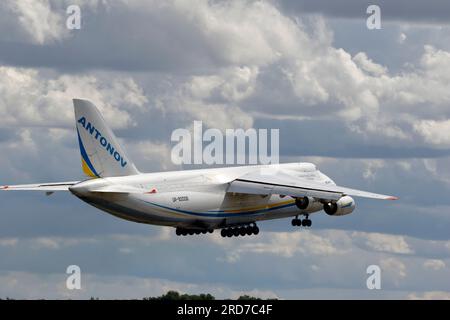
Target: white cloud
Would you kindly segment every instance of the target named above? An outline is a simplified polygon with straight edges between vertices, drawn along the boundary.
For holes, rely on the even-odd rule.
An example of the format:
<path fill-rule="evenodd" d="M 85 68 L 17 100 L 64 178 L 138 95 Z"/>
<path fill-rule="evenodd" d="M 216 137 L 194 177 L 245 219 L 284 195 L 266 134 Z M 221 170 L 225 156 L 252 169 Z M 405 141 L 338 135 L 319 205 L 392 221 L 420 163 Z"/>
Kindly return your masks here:
<path fill-rule="evenodd" d="M 412 71 L 402 72 L 396 75 L 390 75 L 387 68 L 371 60 L 365 52 L 360 52 L 353 57 L 346 50 L 333 48 L 329 30 L 321 18 L 312 19 L 312 30 L 309 34 L 303 21 L 296 23 L 289 19 L 280 17 L 280 13 L 269 4 L 259 5 L 247 5 L 246 12 L 248 19 L 238 19 L 242 16 L 234 8 L 242 8 L 244 2 L 234 1 L 226 5 L 210 6 L 201 6 L 200 17 L 207 12 L 213 16 L 219 12 L 226 16 L 222 24 L 227 25 L 228 19 L 233 20 L 235 28 L 240 30 L 239 37 L 234 37 L 234 29 L 225 27 L 218 29 L 216 19 L 202 21 L 204 29 L 208 31 L 207 42 L 213 47 L 221 48 L 224 42 L 228 50 L 220 50 L 234 57 L 226 59 L 233 64 L 244 64 L 261 68 L 270 65 L 272 69 L 282 68 L 285 77 L 291 84 L 293 92 L 299 100 L 293 115 L 304 115 L 308 108 L 326 104 L 328 108 L 326 118 L 338 117 L 354 130 L 359 130 L 369 137 L 373 134 L 405 141 L 412 141 L 416 134 L 421 132 L 413 129 L 424 118 L 420 114 L 425 113 L 428 118 L 442 117 L 440 111 L 450 102 L 448 74 L 444 71 L 450 62 L 450 53 L 426 45 L 419 65 L 414 67 Z M 282 35 L 283 41 L 270 41 L 272 32 L 261 33 L 247 27 L 247 21 L 251 21 L 262 30 L 266 30 L 264 26 L 257 25 L 262 21 L 257 16 L 272 22 L 270 27 Z M 242 38 L 251 37 L 255 54 L 260 56 L 249 59 L 248 53 L 238 50 L 234 50 L 236 38 Z M 424 104 L 433 105 L 428 111 L 413 112 L 412 108 Z M 207 86 L 215 87 L 221 81 L 212 75 Z M 399 120 L 409 123 L 409 127 L 401 126 Z M 184 10 L 184 6 L 179 6 L 177 10 Z M 273 88 L 259 88 L 263 91 Z"/>
<path fill-rule="evenodd" d="M 436 80 L 440 83 L 442 83 L 450 81 L 450 74 L 446 71 L 450 69 L 450 52 L 438 49 L 430 45 L 424 45 L 425 52 L 421 59 L 421 63 L 422 67 L 426 70 L 428 78 Z M 445 97 L 448 99 L 449 95 L 448 93 Z"/>
<path fill-rule="evenodd" d="M 399 259 L 391 257 L 392 258 L 386 258 L 381 260 L 380 263 L 382 271 L 382 273 L 386 272 L 390 275 L 395 278 L 394 282 L 399 283 L 398 280 L 407 276 L 407 269 L 405 264 Z"/>
<path fill-rule="evenodd" d="M 397 254 L 410 254 L 414 253 L 403 236 L 391 235 L 387 234 L 375 233 L 370 233 L 354 232 L 353 236 L 365 238 L 367 247 L 374 250 L 379 251 Z"/>
<path fill-rule="evenodd" d="M 200 120 L 208 127 L 224 130 L 228 128 L 251 128 L 253 123 L 253 118 L 250 116 L 234 103 L 218 102 L 214 102 L 208 101 L 212 92 L 208 89 L 215 85 L 207 82 L 214 81 L 218 79 L 195 78 L 192 83 L 187 83 L 173 93 L 167 95 L 161 95 L 156 98 L 155 104 L 159 109 L 164 109 L 164 113 L 169 115 L 177 119 L 182 119 L 188 121 L 188 126 L 192 126 L 192 121 L 196 120 Z M 200 79 L 202 83 L 201 86 L 199 83 Z M 191 90 L 195 91 L 193 93 L 189 92 Z M 219 80 L 221 83 L 225 80 Z M 186 88 L 189 88 L 187 92 Z"/>
<path fill-rule="evenodd" d="M 168 95 L 158 97 L 157 100 L 160 108 L 164 108 L 164 112 L 172 112 L 177 114 L 188 115 L 191 120 L 201 120 L 209 127 L 222 129 L 233 128 L 250 128 L 253 123 L 253 118 L 249 115 L 238 106 L 238 102 L 252 95 L 255 89 L 256 81 L 258 74 L 258 67 L 232 67 L 223 69 L 213 75 L 197 76 L 193 76 L 185 82 L 176 90 Z"/>
<path fill-rule="evenodd" d="M 173 18 L 179 27 L 195 34 L 194 39 L 200 38 L 201 45 L 205 45 L 205 51 L 218 62 L 239 66 L 262 66 L 277 62 L 282 55 L 289 55 L 293 52 L 300 52 L 305 39 L 305 33 L 300 32 L 295 22 L 280 12 L 270 1 L 223 1 L 213 2 L 202 0 L 193 2 L 187 0 L 167 1 L 163 4 L 159 1 L 153 1 L 123 0 L 126 5 L 125 10 L 144 12 L 151 17 L 157 14 L 166 18 L 165 20 L 170 24 Z"/>
<path fill-rule="evenodd" d="M 25 238 L 4 238 L 0 239 L 0 246 L 7 247 L 13 247 L 24 246 L 32 248 L 34 250 L 56 250 L 68 247 L 72 247 L 77 246 L 84 244 L 91 244 L 96 243 L 100 240 L 96 239 L 87 237 L 74 238 L 68 237 L 61 237 L 53 236 L 49 237 L 39 236 L 41 237 Z"/>
<path fill-rule="evenodd" d="M 423 167 L 429 175 L 430 173 L 432 177 L 438 181 L 443 182 L 447 184 L 450 184 L 450 170 L 448 164 L 450 162 L 450 158 L 448 157 L 440 157 L 442 158 L 426 159 L 422 159 Z"/>
<path fill-rule="evenodd" d="M 67 29 L 65 29 L 65 22 L 62 16 L 54 12 L 51 7 L 49 0 L 23 0 L 19 1 L 11 0 L 7 0 L 3 5 L 9 12 L 15 15 L 21 28 L 29 35 L 31 41 L 40 44 L 61 39 L 67 35 Z"/>
<path fill-rule="evenodd" d="M 383 160 L 377 159 L 373 159 L 371 160 L 367 160 L 365 161 L 366 167 L 365 171 L 363 173 L 363 177 L 368 180 L 372 180 L 375 178 L 376 174 L 377 171 L 385 166 L 385 161 Z"/>
<path fill-rule="evenodd" d="M 450 53 L 426 44 L 419 64 L 406 71 L 402 70 L 397 74 L 391 74 L 387 68 L 374 61 L 363 51 L 352 57 L 346 50 L 333 47 L 332 32 L 323 18 L 318 16 L 293 19 L 283 13 L 271 2 L 251 2 L 238 0 L 225 2 L 191 1 L 169 1 L 162 4 L 158 1 L 141 1 L 133 0 L 103 4 L 110 10 L 120 10 L 130 13 L 138 12 L 149 16 L 149 21 L 158 20 L 168 31 L 170 37 L 193 37 L 203 50 L 199 60 L 207 58 L 224 67 L 213 73 L 202 70 L 174 88 L 170 94 L 156 94 L 154 100 L 158 108 L 165 108 L 170 115 L 186 116 L 192 119 L 203 119 L 210 127 L 252 127 L 254 111 L 243 107 L 244 103 L 259 93 L 275 91 L 273 87 L 288 81 L 292 92 L 285 92 L 288 88 L 280 88 L 282 97 L 294 95 L 295 101 L 284 100 L 274 108 L 261 112 L 289 114 L 293 117 L 310 115 L 316 109 L 326 107 L 326 112 L 321 112 L 321 117 L 342 122 L 355 132 L 373 140 L 388 138 L 392 143 L 397 142 L 419 143 L 447 147 L 448 143 L 445 133 L 448 128 L 445 117 L 450 115 L 446 107 L 450 101 L 448 67 L 450 63 Z M 110 95 L 116 91 L 128 101 L 137 105 L 143 101 L 119 89 L 124 84 L 132 93 L 136 91 L 132 83 L 120 84 L 118 91 L 112 83 Z M 265 83 L 262 79 L 275 72 L 280 75 L 279 81 Z M 60 8 L 56 2 L 36 1 L 40 6 Z M 177 20 L 177 26 L 183 31 L 182 35 L 174 32 L 170 24 Z M 160 34 L 145 33 L 150 43 Z M 93 1 L 85 4 L 95 11 L 98 1 Z M 27 8 L 36 2 L 27 1 L 23 6 Z M 188 45 L 181 41 L 179 46 Z M 88 90 L 87 94 L 96 96 Z"/>
<path fill-rule="evenodd" d="M 17 239 L 19 238 L 0 238 L 0 246 L 7 247 L 12 247 L 16 246 L 19 240 Z"/>
<path fill-rule="evenodd" d="M 391 137 L 402 140 L 411 140 L 414 135 L 414 127 L 424 129 L 417 125 L 423 118 L 424 112 L 427 118 L 441 118 L 443 112 L 450 101 L 450 96 L 448 92 L 449 78 L 445 71 L 450 63 L 450 53 L 426 45 L 420 64 L 415 70 L 391 76 L 386 68 L 370 60 L 365 52 L 360 52 L 352 58 L 346 51 L 328 46 L 324 46 L 309 58 L 297 57 L 290 62 L 291 67 L 285 72 L 291 82 L 295 93 L 299 99 L 311 107 L 326 103 L 328 107 L 328 117 L 334 117 L 338 116 L 353 129 L 366 135 L 375 133 L 382 136 Z M 442 128 L 434 127 L 435 122 L 428 122 L 427 130 L 415 130 L 421 133 L 433 133 L 444 132 L 434 142 L 438 144 L 442 142 L 445 132 Z M 399 120 L 409 122 L 412 128 L 406 133 L 397 125 Z M 424 111 L 414 112 L 412 108 L 424 104 L 434 106 Z M 426 142 L 430 141 L 429 135 L 424 135 Z"/>
<path fill-rule="evenodd" d="M 288 54 L 294 50 L 298 49 L 304 35 L 298 31 L 293 21 L 286 17 L 269 2 L 256 2 L 236 1 L 211 3 L 206 1 L 200 1 L 193 5 L 191 1 L 178 1 L 173 3 L 175 10 L 182 13 L 197 26 L 210 45 L 211 50 L 219 57 L 234 64 L 257 65 L 266 65 L 275 61 L 283 54 Z"/>
<path fill-rule="evenodd" d="M 340 246 L 341 243 L 350 241 L 345 233 L 337 231 L 327 233 L 299 232 L 267 232 L 259 237 L 243 243 L 237 239 L 216 239 L 216 243 L 227 248 L 227 253 L 226 258 L 221 260 L 231 263 L 235 263 L 240 260 L 241 256 L 250 253 L 261 255 L 273 255 L 285 258 L 292 258 L 297 255 L 314 256 L 322 256 L 341 255 L 345 253 L 349 248 Z"/>
<path fill-rule="evenodd" d="M 48 249 L 55 250 L 60 248 L 60 244 L 58 242 L 55 238 L 47 238 L 42 237 L 35 239 L 33 242 L 33 247 L 37 249 L 39 249 L 43 248 Z"/>
<path fill-rule="evenodd" d="M 102 78 L 91 75 L 76 76 L 64 75 L 53 78 L 47 79 L 34 69 L 30 69 L 0 66 L 0 127 L 15 126 L 49 126 L 53 127 L 68 126 L 72 127 L 74 122 L 72 98 L 85 98 L 93 101 L 102 112 L 110 125 L 114 128 L 121 128 L 131 125 L 133 121 L 127 109 L 142 109 L 147 100 L 141 89 L 132 78 L 126 77 L 113 79 L 109 78 Z"/>
<path fill-rule="evenodd" d="M 263 232 L 256 237 L 222 238 L 217 232 L 211 235 L 183 238 L 175 237 L 173 228 L 155 228 L 155 232 L 140 234 L 108 234 L 91 237 L 40 237 L 19 239 L 13 246 L 0 246 L 3 255 L 10 258 L 26 256 L 38 250 L 37 263 L 43 264 L 40 270 L 51 272 L 39 275 L 24 274 L 23 278 L 12 271 L 4 271 L 0 276 L 0 296 L 28 297 L 84 298 L 92 296 L 107 298 L 136 298 L 163 293 L 168 290 L 179 290 L 183 292 L 210 292 L 217 296 L 232 297 L 246 293 L 266 297 L 277 296 L 285 299 L 286 291 L 325 288 L 340 288 L 344 285 L 349 290 L 356 290 L 365 284 L 366 269 L 369 264 L 379 264 L 382 271 L 383 292 L 379 297 L 387 297 L 393 293 L 389 288 L 401 289 L 405 279 L 420 290 L 445 290 L 445 285 L 435 278 L 437 266 L 441 272 L 446 272 L 441 263 L 423 256 L 435 251 L 438 246 L 445 249 L 446 242 L 435 243 L 421 239 L 410 239 L 421 249 L 415 256 L 395 255 L 397 251 L 385 251 L 374 253 L 371 248 L 361 248 L 358 244 L 360 239 L 367 238 L 367 234 L 357 236 L 350 231 L 334 230 L 316 230 L 285 232 Z M 62 269 L 60 274 L 54 274 L 54 262 L 63 265 L 72 263 L 72 254 L 67 258 L 66 253 L 77 252 L 81 253 L 91 247 L 101 251 L 106 249 L 108 258 L 115 267 L 102 266 L 99 273 L 112 275 L 108 276 L 96 274 L 92 256 L 75 256 L 77 264 L 81 266 L 83 274 L 83 290 L 79 292 L 68 292 L 64 286 L 66 275 Z M 228 276 L 237 283 L 208 283 L 210 267 L 214 267 L 214 274 L 232 270 Z M 253 284 L 254 277 L 265 277 L 269 273 L 277 285 L 276 291 L 266 280 Z M 192 256 L 199 254 L 198 247 L 208 257 L 206 265 L 203 261 L 192 261 Z M 130 269 L 142 271 L 141 277 L 129 277 L 125 271 Z M 40 290 L 25 291 L 25 283 L 37 286 Z M 173 272 L 177 273 L 181 282 L 167 280 Z M 273 274 L 271 268 L 282 268 L 284 272 Z M 0 265 L 4 270 L 10 270 L 11 263 Z M 141 268 L 148 263 L 153 264 L 153 269 Z M 193 268 L 179 273 L 177 268 Z M 53 262 L 46 265 L 43 260 Z M 158 261 L 153 260 L 155 256 L 159 256 Z M 298 297 L 291 293 L 289 297 Z M 161 251 L 169 254 L 160 255 Z M 124 256 L 131 258 L 124 261 Z M 172 265 L 175 260 L 179 265 Z M 193 281 L 192 272 L 196 274 Z M 422 275 L 417 277 L 417 271 Z M 166 263 L 172 267 L 167 268 Z"/>
<path fill-rule="evenodd" d="M 430 260 L 426 260 L 423 265 L 424 265 L 425 268 L 437 271 L 438 270 L 440 270 L 446 267 L 446 265 L 444 261 L 437 259 L 428 259 Z"/>
<path fill-rule="evenodd" d="M 205 76 L 195 76 L 187 83 L 185 85 L 187 92 L 195 98 L 210 98 L 216 96 L 230 102 L 236 102 L 250 96 L 255 91 L 255 83 L 258 73 L 258 68 L 254 67 L 233 67 L 222 70 L 218 75 Z"/>
<path fill-rule="evenodd" d="M 42 45 L 51 44 L 57 42 L 61 42 L 67 39 L 71 36 L 71 31 L 66 28 L 66 20 L 68 16 L 66 12 L 67 7 L 71 5 L 78 5 L 81 9 L 81 19 L 83 22 L 84 15 L 88 9 L 95 12 L 99 4 L 109 7 L 109 0 L 22 0 L 18 1 L 14 0 L 3 0 L 0 4 L 0 14 L 3 20 L 4 26 L 8 29 L 9 33 L 1 33 L 0 38 L 5 39 Z"/>
<path fill-rule="evenodd" d="M 418 120 L 414 125 L 414 129 L 418 134 L 422 136 L 425 141 L 426 142 L 434 146 L 445 148 L 450 146 L 450 120 L 444 120 L 440 121 L 432 120 Z"/>
<path fill-rule="evenodd" d="M 131 142 L 127 145 L 127 149 L 130 153 L 132 159 L 138 159 L 144 166 L 141 170 L 156 170 L 164 171 L 173 170 L 180 170 L 180 167 L 173 164 L 171 160 L 171 149 L 168 144 L 158 143 L 154 143 L 150 141 L 140 141 L 136 143 Z"/>
<path fill-rule="evenodd" d="M 362 69 L 372 75 L 377 76 L 385 75 L 387 71 L 387 68 L 375 63 L 370 59 L 368 58 L 366 53 L 362 52 L 360 52 L 353 57 L 353 61 Z"/>

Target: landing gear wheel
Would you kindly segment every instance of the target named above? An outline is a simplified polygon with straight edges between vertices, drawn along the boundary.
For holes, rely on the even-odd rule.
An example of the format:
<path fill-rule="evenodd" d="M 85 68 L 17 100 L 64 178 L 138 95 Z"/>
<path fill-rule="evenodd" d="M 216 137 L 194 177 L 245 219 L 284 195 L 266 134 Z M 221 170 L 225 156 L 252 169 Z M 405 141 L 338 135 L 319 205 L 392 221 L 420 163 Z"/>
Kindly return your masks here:
<path fill-rule="evenodd" d="M 312 222 L 309 218 L 307 221 L 307 227 L 311 227 L 312 223 Z"/>
<path fill-rule="evenodd" d="M 179 236 L 182 234 L 181 229 L 177 228 L 176 229 L 176 235 Z"/>
<path fill-rule="evenodd" d="M 259 229 L 256 225 L 255 223 L 249 223 L 251 224 L 239 225 L 221 229 L 220 233 L 222 237 L 233 237 L 244 236 L 248 235 L 249 236 L 253 234 L 256 235 L 259 233 Z"/>

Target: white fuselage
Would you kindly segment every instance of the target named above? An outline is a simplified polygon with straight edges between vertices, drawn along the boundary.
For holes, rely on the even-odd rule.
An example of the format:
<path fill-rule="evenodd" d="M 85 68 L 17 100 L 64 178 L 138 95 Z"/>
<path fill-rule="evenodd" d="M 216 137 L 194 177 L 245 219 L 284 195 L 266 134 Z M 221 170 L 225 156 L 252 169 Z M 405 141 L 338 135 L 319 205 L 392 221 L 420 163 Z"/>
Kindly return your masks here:
<path fill-rule="evenodd" d="M 301 210 L 297 207 L 293 198 L 287 195 L 257 195 L 233 193 L 226 192 L 230 182 L 256 168 L 261 168 L 277 166 L 281 168 L 296 171 L 302 178 L 321 183 L 333 183 L 330 178 L 318 171 L 314 165 L 309 163 L 291 163 L 278 165 L 260 166 L 249 166 L 151 173 L 120 177 L 113 177 L 88 180 L 69 188 L 72 193 L 84 201 L 98 208 L 121 218 L 142 223 L 190 228 L 221 228 L 232 225 L 249 223 L 257 221 L 293 216 L 301 214 L 308 214 L 322 210 L 323 206 L 320 202 L 314 202 L 305 210 Z M 130 187 L 147 191 L 134 193 L 125 191 L 113 193 L 91 192 L 109 186 Z"/>

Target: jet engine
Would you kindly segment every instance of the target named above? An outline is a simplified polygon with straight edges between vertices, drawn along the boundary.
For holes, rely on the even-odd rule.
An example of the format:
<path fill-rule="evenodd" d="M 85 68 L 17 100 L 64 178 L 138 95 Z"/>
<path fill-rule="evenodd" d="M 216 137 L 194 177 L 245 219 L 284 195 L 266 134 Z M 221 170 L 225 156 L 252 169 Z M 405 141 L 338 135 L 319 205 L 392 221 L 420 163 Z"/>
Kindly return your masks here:
<path fill-rule="evenodd" d="M 341 216 L 349 214 L 353 212 L 355 208 L 355 202 L 353 198 L 349 196 L 342 196 L 337 202 L 333 202 L 325 203 L 323 206 L 323 208 L 326 213 L 331 216 Z"/>
<path fill-rule="evenodd" d="M 311 197 L 303 197 L 301 198 L 297 198 L 295 199 L 295 203 L 298 208 L 302 210 L 306 210 L 312 206 L 315 201 L 315 199 Z"/>

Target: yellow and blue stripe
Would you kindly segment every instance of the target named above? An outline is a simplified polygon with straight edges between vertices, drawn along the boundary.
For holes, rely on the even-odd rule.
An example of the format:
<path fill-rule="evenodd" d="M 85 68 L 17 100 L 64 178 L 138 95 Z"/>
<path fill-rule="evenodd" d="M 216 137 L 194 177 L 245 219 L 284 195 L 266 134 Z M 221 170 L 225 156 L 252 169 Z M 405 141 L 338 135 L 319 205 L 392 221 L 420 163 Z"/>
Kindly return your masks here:
<path fill-rule="evenodd" d="M 228 210 L 213 210 L 205 212 L 197 212 L 180 209 L 174 208 L 151 202 L 145 201 L 143 202 L 150 204 L 159 208 L 171 211 L 175 213 L 179 213 L 196 216 L 205 217 L 233 217 L 255 215 L 265 213 L 276 210 L 290 207 L 295 206 L 295 201 L 293 200 L 283 202 L 244 209 Z"/>
<path fill-rule="evenodd" d="M 88 176 L 96 178 L 100 177 L 100 176 L 95 169 L 90 160 L 85 149 L 79 133 L 78 128 L 77 127 L 77 132 L 79 143 L 80 151 L 82 158 L 82 168 L 84 173 Z"/>

